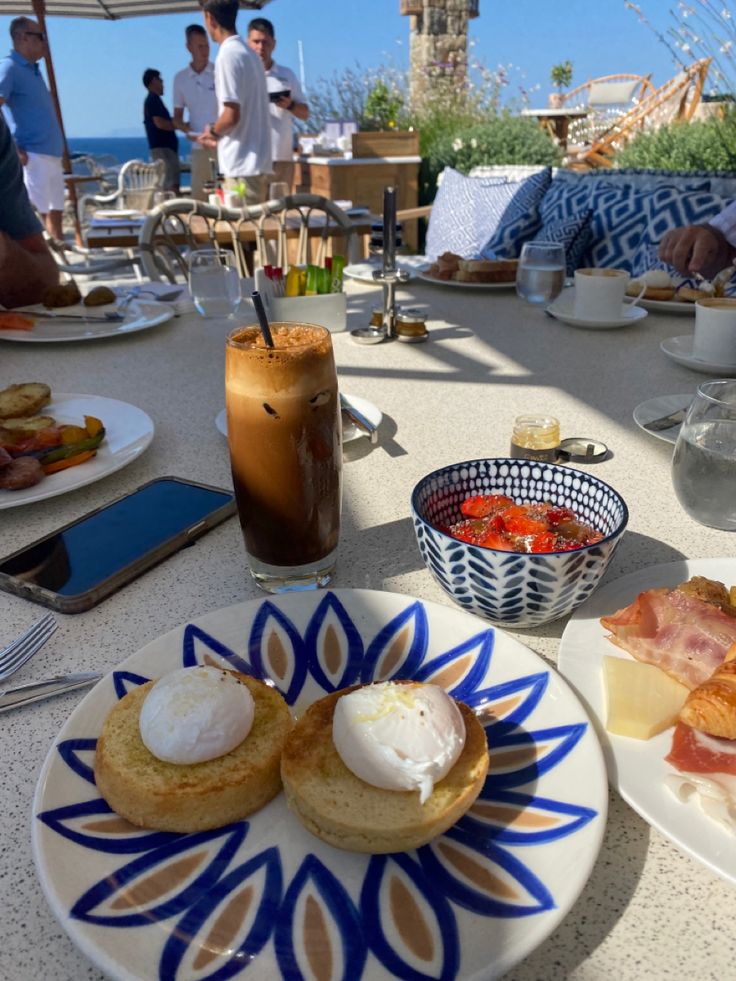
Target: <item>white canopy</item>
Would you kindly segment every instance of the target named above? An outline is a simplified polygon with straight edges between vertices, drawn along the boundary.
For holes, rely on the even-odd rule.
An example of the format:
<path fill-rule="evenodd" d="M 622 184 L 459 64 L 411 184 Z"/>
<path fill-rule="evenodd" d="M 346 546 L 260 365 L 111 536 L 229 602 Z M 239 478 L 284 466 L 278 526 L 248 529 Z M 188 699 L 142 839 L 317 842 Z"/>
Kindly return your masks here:
<path fill-rule="evenodd" d="M 41 0 L 40 6 L 38 0 L 0 0 L 0 15 L 20 15 L 39 16 L 39 5 L 47 16 L 58 16 L 94 18 L 113 20 L 137 16 L 193 12 L 199 10 L 199 4 L 194 0 L 183 2 L 179 0 Z M 240 0 L 240 7 L 246 9 L 261 9 L 271 0 Z"/>

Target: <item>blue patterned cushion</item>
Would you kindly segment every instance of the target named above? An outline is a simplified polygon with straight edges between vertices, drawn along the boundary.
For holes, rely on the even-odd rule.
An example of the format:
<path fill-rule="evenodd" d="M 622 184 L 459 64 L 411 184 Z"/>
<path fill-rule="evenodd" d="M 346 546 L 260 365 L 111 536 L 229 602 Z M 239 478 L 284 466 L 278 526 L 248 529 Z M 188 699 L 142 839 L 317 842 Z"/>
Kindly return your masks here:
<path fill-rule="evenodd" d="M 568 276 L 573 275 L 576 268 L 580 268 L 589 242 L 592 212 L 589 207 L 577 214 L 557 219 L 552 219 L 542 225 L 535 237 L 535 241 L 548 241 L 564 244 L 566 261 L 566 272 Z"/>
<path fill-rule="evenodd" d="M 486 224 L 491 204 L 496 198 L 499 188 L 506 184 L 505 179 L 493 177 L 473 178 L 468 177 L 447 166 L 442 173 L 430 215 L 426 236 L 425 253 L 433 259 L 447 250 L 466 258 L 477 257 L 495 223 L 491 226 Z"/>
<path fill-rule="evenodd" d="M 551 182 L 551 168 L 546 169 L 519 182 L 509 182 L 507 187 L 516 189 L 503 213 L 500 222 L 481 250 L 481 255 L 490 257 L 497 256 L 508 258 L 517 258 L 524 242 L 536 236 L 541 223 L 539 208 Z"/>
<path fill-rule="evenodd" d="M 451 168 L 445 168 L 432 209 L 427 233 L 425 249 L 427 255 L 434 258 L 448 250 L 466 258 L 477 258 L 508 215 L 520 235 L 531 236 L 539 225 L 537 207 L 549 182 L 550 170 L 545 170 L 523 181 L 515 182 L 486 177 L 466 177 Z M 522 220 L 524 211 L 527 217 Z"/>
<path fill-rule="evenodd" d="M 677 227 L 706 222 L 713 218 L 729 203 L 729 199 L 706 191 L 679 192 L 673 188 L 666 186 L 660 188 L 648 195 L 646 211 L 647 223 L 640 243 L 633 256 L 631 272 L 635 277 L 652 268 L 665 268 L 664 264 L 656 256 L 659 243 L 667 231 Z"/>

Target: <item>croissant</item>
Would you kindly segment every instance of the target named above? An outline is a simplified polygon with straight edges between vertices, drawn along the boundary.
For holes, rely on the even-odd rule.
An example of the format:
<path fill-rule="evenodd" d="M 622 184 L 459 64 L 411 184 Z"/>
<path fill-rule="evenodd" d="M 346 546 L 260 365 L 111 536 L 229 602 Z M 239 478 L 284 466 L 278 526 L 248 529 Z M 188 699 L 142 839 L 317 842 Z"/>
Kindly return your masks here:
<path fill-rule="evenodd" d="M 690 692 L 679 714 L 679 720 L 693 728 L 715 737 L 736 740 L 736 643 L 730 646 L 722 663 L 708 679 Z"/>

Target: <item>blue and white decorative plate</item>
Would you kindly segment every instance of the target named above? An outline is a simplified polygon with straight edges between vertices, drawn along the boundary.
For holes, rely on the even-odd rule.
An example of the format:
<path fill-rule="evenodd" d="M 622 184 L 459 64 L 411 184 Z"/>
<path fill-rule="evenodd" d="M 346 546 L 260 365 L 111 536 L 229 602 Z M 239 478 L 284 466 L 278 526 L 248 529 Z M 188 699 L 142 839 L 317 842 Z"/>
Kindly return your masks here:
<path fill-rule="evenodd" d="M 400 595 L 367 590 L 334 590 L 253 601 L 210 613 L 153 641 L 101 681 L 74 710 L 45 760 L 34 799 L 33 846 L 40 879 L 55 915 L 85 954 L 111 978 L 127 981 L 209 981 L 230 978 L 366 981 L 377 979 L 488 979 L 502 975 L 550 934 L 573 905 L 591 872 L 604 833 L 607 799 L 605 771 L 597 739 L 580 704 L 562 679 L 525 646 L 470 614 Z M 249 819 L 218 830 L 187 835 L 145 831 L 118 819 L 96 792 L 92 769 L 96 739 L 110 707 L 133 687 L 174 668 L 208 662 L 271 678 L 297 714 L 323 694 L 359 681 L 410 678 L 437 683 L 481 713 L 488 734 L 491 768 L 475 806 L 447 833 L 417 851 L 375 857 L 337 850 L 310 835 L 287 809 L 282 794 Z"/>

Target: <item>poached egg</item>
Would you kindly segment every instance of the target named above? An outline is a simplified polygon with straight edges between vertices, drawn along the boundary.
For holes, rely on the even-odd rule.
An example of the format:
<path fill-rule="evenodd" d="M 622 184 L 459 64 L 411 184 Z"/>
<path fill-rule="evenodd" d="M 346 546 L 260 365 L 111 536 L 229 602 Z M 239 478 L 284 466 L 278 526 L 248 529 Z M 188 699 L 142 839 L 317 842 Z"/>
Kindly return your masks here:
<path fill-rule="evenodd" d="M 418 790 L 422 804 L 429 798 L 436 783 L 446 776 L 461 754 L 465 741 L 465 725 L 458 706 L 446 692 L 436 685 L 415 683 L 403 684 L 385 682 L 366 686 L 342 696 L 336 703 L 333 720 L 332 737 L 337 752 L 354 775 L 371 785 L 385 790 L 410 791 Z"/>
<path fill-rule="evenodd" d="M 255 708 L 253 698 L 247 686 L 227 671 L 211 666 L 198 666 L 175 670 L 159 679 L 148 692 L 142 707 L 139 724 L 142 741 L 152 754 L 163 761 L 179 764 L 191 764 L 208 761 L 227 754 L 246 738 L 252 726 Z"/>

